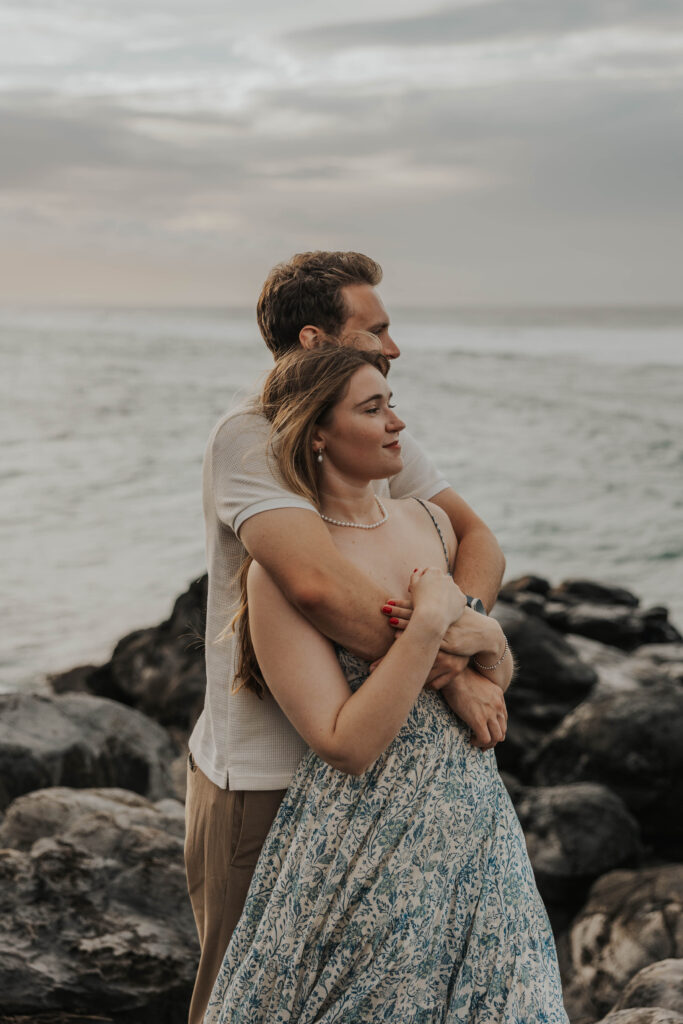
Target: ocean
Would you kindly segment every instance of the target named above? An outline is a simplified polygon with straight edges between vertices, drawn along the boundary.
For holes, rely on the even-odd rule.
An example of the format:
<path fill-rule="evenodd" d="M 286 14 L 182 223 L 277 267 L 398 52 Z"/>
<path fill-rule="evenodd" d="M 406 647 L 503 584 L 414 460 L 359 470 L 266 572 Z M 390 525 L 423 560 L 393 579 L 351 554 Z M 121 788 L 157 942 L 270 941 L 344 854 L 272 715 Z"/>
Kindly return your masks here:
<path fill-rule="evenodd" d="M 0 690 L 38 686 L 46 673 L 107 659 L 121 635 L 167 617 L 176 595 L 205 570 L 200 484 L 203 449 L 212 425 L 241 393 L 254 389 L 271 364 L 250 310 L 15 310 L 0 310 L 2 485 L 0 540 L 4 581 L 0 649 Z M 587 577 L 632 588 L 645 605 L 667 604 L 674 623 L 683 628 L 683 310 L 392 310 L 393 336 L 404 351 L 390 373 L 398 411 L 459 492 L 495 531 L 507 557 L 507 578 L 532 571 L 556 583 L 570 577 Z"/>

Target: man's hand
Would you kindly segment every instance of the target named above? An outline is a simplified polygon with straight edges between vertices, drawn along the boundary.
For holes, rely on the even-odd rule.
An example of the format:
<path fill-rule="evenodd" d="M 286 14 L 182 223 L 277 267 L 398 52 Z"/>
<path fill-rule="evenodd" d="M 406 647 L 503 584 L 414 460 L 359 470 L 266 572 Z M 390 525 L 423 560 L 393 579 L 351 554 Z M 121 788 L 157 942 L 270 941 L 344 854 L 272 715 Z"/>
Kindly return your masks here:
<path fill-rule="evenodd" d="M 467 668 L 453 676 L 441 675 L 438 679 L 445 679 L 445 683 L 438 688 L 449 706 L 454 712 L 472 731 L 471 743 L 486 751 L 505 739 L 507 727 L 507 711 L 504 697 L 501 688 L 472 669 Z M 440 654 L 437 660 L 451 656 Z"/>

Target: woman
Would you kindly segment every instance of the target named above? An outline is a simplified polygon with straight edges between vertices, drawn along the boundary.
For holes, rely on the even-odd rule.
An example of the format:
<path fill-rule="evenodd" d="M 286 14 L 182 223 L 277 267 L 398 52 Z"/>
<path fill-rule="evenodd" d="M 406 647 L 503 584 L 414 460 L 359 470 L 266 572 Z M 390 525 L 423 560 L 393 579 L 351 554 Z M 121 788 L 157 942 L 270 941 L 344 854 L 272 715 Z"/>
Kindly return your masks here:
<path fill-rule="evenodd" d="M 552 933 L 535 885 L 520 826 L 497 771 L 493 754 L 470 745 L 468 730 L 424 683 L 446 632 L 462 653 L 472 654 L 479 670 L 505 689 L 511 677 L 512 659 L 499 624 L 466 608 L 465 599 L 450 577 L 456 542 L 447 517 L 435 506 L 413 500 L 378 502 L 371 483 L 401 469 L 400 432 L 404 426 L 392 408 L 385 358 L 379 354 L 331 347 L 284 357 L 273 370 L 264 388 L 263 409 L 273 424 L 275 458 L 288 485 L 314 502 L 342 551 L 412 610 L 384 660 L 372 667 L 325 638 L 290 604 L 259 564 L 245 565 L 239 670 L 247 700 L 267 687 L 309 746 L 278 813 L 257 865 L 243 914 L 228 949 L 207 1010 L 205 1024 L 424 1022 L 566 1022 Z"/>

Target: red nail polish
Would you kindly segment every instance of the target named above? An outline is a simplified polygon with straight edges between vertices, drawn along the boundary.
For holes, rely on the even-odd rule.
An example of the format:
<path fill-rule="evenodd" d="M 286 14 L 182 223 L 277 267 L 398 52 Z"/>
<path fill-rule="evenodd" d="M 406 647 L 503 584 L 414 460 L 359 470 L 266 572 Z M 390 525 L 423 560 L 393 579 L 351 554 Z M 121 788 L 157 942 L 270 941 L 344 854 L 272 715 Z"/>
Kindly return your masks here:
<path fill-rule="evenodd" d="M 382 607 L 382 612 L 386 614 L 391 614 L 392 610 L 388 605 L 386 605 Z"/>
<path fill-rule="evenodd" d="M 398 625 L 400 619 L 393 617 L 389 620 L 391 625 Z"/>
<path fill-rule="evenodd" d="M 388 606 L 393 606 L 397 603 L 395 601 L 391 600 L 387 601 L 387 603 Z"/>

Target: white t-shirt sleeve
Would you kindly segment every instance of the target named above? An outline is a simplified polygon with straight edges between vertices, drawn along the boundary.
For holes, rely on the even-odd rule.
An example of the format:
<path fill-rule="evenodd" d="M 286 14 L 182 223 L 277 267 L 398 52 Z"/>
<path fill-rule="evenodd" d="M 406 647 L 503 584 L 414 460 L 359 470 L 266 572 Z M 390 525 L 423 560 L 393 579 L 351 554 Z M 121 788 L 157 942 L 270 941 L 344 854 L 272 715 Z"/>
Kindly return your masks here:
<path fill-rule="evenodd" d="M 398 498 L 419 497 L 425 500 L 429 500 L 443 490 L 451 486 L 434 464 L 411 435 L 405 429 L 400 435 L 403 463 L 403 469 L 390 479 L 390 493 L 392 498 Z"/>
<path fill-rule="evenodd" d="M 254 412 L 237 412 L 220 423 L 208 442 L 207 457 L 211 479 L 211 490 L 216 513 L 221 522 L 238 534 L 243 522 L 257 513 L 273 509 L 291 507 L 317 511 L 308 500 L 287 489 L 272 455 L 268 454 L 270 425 L 262 415 Z"/>

